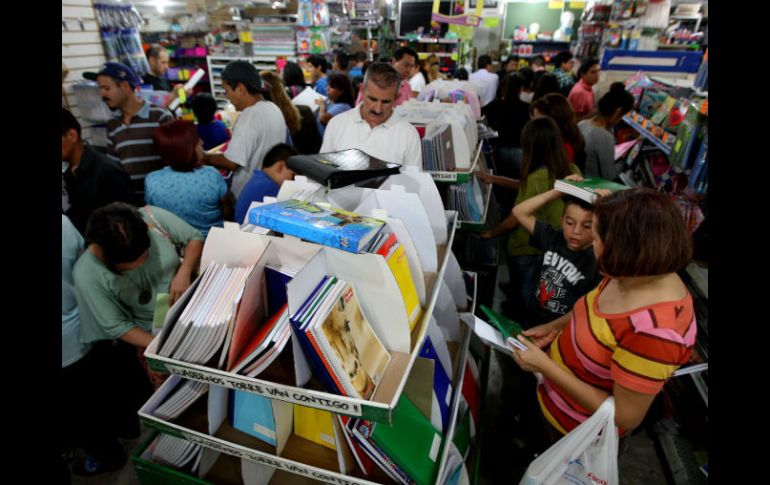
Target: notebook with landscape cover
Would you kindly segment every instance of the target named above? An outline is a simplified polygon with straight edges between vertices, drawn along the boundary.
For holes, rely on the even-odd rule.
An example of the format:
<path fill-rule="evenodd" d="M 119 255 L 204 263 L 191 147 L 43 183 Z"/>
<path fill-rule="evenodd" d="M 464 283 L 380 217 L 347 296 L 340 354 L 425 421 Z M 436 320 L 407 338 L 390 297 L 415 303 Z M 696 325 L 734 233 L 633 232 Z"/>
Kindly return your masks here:
<path fill-rule="evenodd" d="M 364 251 L 371 240 L 381 229 L 384 225 L 384 221 L 355 213 L 333 208 L 327 209 L 312 203 L 293 199 L 264 205 L 250 209 L 248 218 L 250 224 L 267 228 L 271 230 L 353 253 L 358 253 Z"/>
<path fill-rule="evenodd" d="M 359 149 L 350 149 L 341 151 L 311 155 L 297 155 L 289 157 L 286 165 L 297 174 L 306 176 L 322 185 L 333 189 L 342 187 L 375 178 L 399 173 L 401 165 L 387 162 L 369 155 Z"/>
<path fill-rule="evenodd" d="M 598 196 L 594 193 L 596 189 L 607 189 L 614 192 L 615 191 L 629 189 L 628 186 L 600 178 L 591 178 L 589 177 L 580 182 L 564 179 L 555 181 L 554 188 L 559 191 L 576 197 L 586 201 L 592 204 Z"/>
<path fill-rule="evenodd" d="M 380 382 L 391 359 L 390 354 L 379 339 L 364 316 L 358 303 L 355 291 L 351 283 L 337 279 L 336 288 L 332 289 L 326 298 L 328 302 L 321 307 L 307 331 L 319 345 L 324 358 L 331 366 L 332 371 L 341 383 L 346 395 L 360 399 L 370 399 Z"/>

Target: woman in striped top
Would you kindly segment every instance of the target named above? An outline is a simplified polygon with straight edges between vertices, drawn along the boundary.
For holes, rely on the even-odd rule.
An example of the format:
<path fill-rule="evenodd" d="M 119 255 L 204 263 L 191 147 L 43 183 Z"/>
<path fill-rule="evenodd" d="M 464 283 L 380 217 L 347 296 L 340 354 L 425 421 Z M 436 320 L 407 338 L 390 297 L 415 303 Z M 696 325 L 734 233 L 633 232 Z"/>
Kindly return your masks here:
<path fill-rule="evenodd" d="M 545 418 L 559 433 L 566 434 L 590 416 L 610 394 L 615 397 L 615 421 L 623 434 L 641 423 L 655 396 L 678 367 L 689 360 L 696 337 L 696 325 L 691 295 L 676 272 L 688 264 L 691 257 L 691 243 L 679 209 L 664 195 L 651 189 L 635 188 L 614 193 L 596 200 L 593 221 L 593 245 L 599 267 L 605 277 L 598 287 L 577 301 L 572 311 L 560 318 L 524 332 L 532 341 L 519 337 L 527 347 L 527 351 L 513 350 L 514 358 L 524 371 L 541 373 L 543 378 L 537 389 L 537 398 Z"/>

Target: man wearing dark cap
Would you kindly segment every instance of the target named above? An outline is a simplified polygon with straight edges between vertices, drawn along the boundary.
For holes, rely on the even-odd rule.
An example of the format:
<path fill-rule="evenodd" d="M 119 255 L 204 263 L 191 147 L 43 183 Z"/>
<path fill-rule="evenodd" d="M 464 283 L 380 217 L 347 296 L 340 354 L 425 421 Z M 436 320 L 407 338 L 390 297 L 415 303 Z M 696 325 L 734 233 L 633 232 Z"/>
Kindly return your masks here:
<path fill-rule="evenodd" d="M 221 77 L 226 96 L 240 114 L 233 128 L 231 139 L 224 153 L 204 153 L 204 162 L 219 168 L 234 171 L 231 191 L 237 198 L 254 171 L 261 169 L 264 156 L 274 146 L 286 140 L 287 127 L 280 109 L 274 104 L 263 97 L 262 93 L 266 91 L 258 71 L 251 62 L 236 60 L 228 63 L 222 72 Z"/>
<path fill-rule="evenodd" d="M 140 99 L 136 96 L 134 90 L 142 81 L 131 68 L 120 63 L 106 62 L 98 73 L 86 72 L 83 77 L 97 82 L 101 98 L 111 110 L 119 110 L 120 114 L 107 122 L 107 154 L 113 158 L 119 160 L 131 178 L 132 188 L 142 204 L 144 196 L 144 179 L 147 173 L 163 167 L 161 158 L 155 150 L 153 138 L 155 128 L 174 119 L 173 115 L 167 110 Z"/>

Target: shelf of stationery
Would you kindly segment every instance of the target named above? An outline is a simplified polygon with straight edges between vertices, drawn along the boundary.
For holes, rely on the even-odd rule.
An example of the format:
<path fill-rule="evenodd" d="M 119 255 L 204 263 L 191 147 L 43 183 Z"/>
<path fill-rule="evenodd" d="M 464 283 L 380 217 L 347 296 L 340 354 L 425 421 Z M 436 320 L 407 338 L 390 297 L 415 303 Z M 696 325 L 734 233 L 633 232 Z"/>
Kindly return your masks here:
<path fill-rule="evenodd" d="M 492 188 L 491 184 L 481 184 L 484 188 L 485 193 L 483 211 L 480 221 L 468 221 L 458 220 L 458 229 L 464 230 L 468 230 L 476 232 L 480 232 L 486 229 L 486 222 L 492 194 Z"/>
<path fill-rule="evenodd" d="M 454 171 L 425 171 L 430 174 L 434 181 L 438 183 L 461 184 L 468 182 L 473 174 L 478 168 L 480 156 L 482 151 L 482 145 L 481 140 L 477 145 L 474 157 L 469 169 L 457 169 Z"/>
<path fill-rule="evenodd" d="M 212 96 L 217 100 L 218 104 L 226 104 L 228 101 L 225 95 L 221 79 L 221 72 L 230 60 L 244 60 L 250 62 L 256 67 L 258 71 L 267 70 L 276 71 L 276 66 L 275 62 L 277 57 L 285 57 L 287 61 L 298 62 L 298 56 L 277 55 L 279 56 L 267 55 L 241 56 L 206 56 Z"/>
<path fill-rule="evenodd" d="M 646 139 L 651 142 L 667 156 L 669 156 L 671 152 L 671 147 L 663 140 L 654 135 L 646 128 L 651 122 L 635 112 L 631 112 L 630 114 L 624 115 L 622 119 L 626 123 Z M 665 134 L 667 137 L 672 135 Z"/>
<path fill-rule="evenodd" d="M 444 276 L 457 224 L 457 214 L 448 211 L 447 224 L 449 228 L 448 240 L 446 245 L 437 249 L 440 260 L 440 266 L 436 275 L 426 274 L 426 295 L 431 295 L 424 308 L 423 316 L 412 333 L 411 355 L 403 356 L 409 359 L 404 371 L 397 391 L 389 403 L 376 402 L 351 398 L 316 390 L 300 388 L 228 372 L 224 370 L 207 367 L 161 356 L 158 352 L 159 338 L 157 337 L 148 347 L 145 354 L 149 365 L 156 370 L 178 375 L 206 383 L 215 383 L 235 389 L 253 390 L 258 389 L 257 393 L 299 404 L 328 410 L 330 401 L 340 413 L 375 421 L 389 423 L 408 374 L 427 335 L 427 330 Z M 362 257 L 375 256 L 368 254 L 358 255 L 323 246 L 323 250 L 332 252 L 335 258 L 348 261 L 348 266 L 355 274 L 355 268 L 365 267 L 371 269 L 372 265 L 365 265 Z M 252 235 L 258 238 L 262 237 L 272 239 L 271 243 L 280 244 L 276 239 L 268 236 Z M 384 279 L 393 279 L 393 274 L 383 274 Z M 302 243 L 298 241 L 297 244 L 309 245 L 313 243 Z"/>
<path fill-rule="evenodd" d="M 349 474 L 343 473 L 338 461 L 329 459 L 335 455 L 339 458 L 346 448 L 346 444 L 339 435 L 335 438 L 339 451 L 333 451 L 316 444 L 294 436 L 290 437 L 281 451 L 260 440 L 249 436 L 233 428 L 227 420 L 228 404 L 228 389 L 215 384 L 209 387 L 208 394 L 201 397 L 176 420 L 164 420 L 154 415 L 155 410 L 172 391 L 186 379 L 173 375 L 155 393 L 139 412 L 140 418 L 152 429 L 201 445 L 205 448 L 250 462 L 256 466 L 271 469 L 269 474 L 263 474 L 265 483 L 283 483 L 270 478 L 272 471 L 288 472 L 293 474 L 333 483 L 369 485 L 382 482 L 367 479 L 360 471 L 349 456 L 347 462 L 350 466 Z M 446 470 L 457 422 L 472 332 L 461 320 L 457 313 L 461 342 L 448 342 L 453 375 L 449 417 L 445 432 L 441 434 L 440 447 L 435 450 L 438 465 L 435 484 L 445 483 L 446 474 L 453 470 Z M 134 458 L 137 469 L 180 479 L 179 472 L 142 459 Z M 473 300 L 469 308 L 475 308 L 476 282 L 474 277 Z M 191 477 L 190 483 L 209 483 Z M 320 454 L 326 456 L 326 460 L 319 458 Z M 341 428 L 335 427 L 335 435 Z"/>

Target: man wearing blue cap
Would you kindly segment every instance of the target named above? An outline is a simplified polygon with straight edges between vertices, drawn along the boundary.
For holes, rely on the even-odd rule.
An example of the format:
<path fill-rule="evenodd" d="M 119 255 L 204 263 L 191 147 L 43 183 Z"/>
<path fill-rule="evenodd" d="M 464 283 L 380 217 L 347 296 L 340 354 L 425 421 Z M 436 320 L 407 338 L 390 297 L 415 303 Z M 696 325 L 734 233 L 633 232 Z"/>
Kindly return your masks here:
<path fill-rule="evenodd" d="M 254 172 L 260 170 L 266 153 L 274 146 L 285 141 L 288 130 L 282 113 L 278 107 L 262 95 L 267 92 L 263 85 L 261 77 L 255 66 L 248 61 L 234 60 L 227 64 L 221 74 L 223 88 L 228 99 L 240 114 L 233 128 L 231 139 L 225 153 L 204 152 L 204 162 L 218 168 L 234 171 L 231 190 L 237 198 Z"/>
<path fill-rule="evenodd" d="M 111 110 L 120 110 L 119 114 L 107 122 L 107 154 L 120 161 L 131 178 L 132 188 L 143 204 L 144 196 L 144 179 L 147 173 L 163 167 L 162 161 L 154 146 L 153 137 L 155 127 L 174 120 L 173 115 L 167 110 L 140 99 L 135 95 L 135 87 L 142 84 L 142 79 L 130 68 L 121 63 L 106 62 L 98 73 L 86 72 L 83 77 L 97 82 L 101 98 Z"/>

